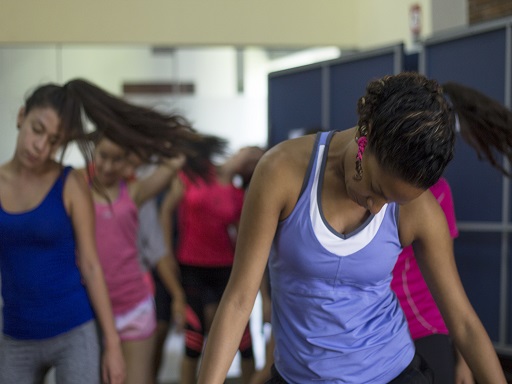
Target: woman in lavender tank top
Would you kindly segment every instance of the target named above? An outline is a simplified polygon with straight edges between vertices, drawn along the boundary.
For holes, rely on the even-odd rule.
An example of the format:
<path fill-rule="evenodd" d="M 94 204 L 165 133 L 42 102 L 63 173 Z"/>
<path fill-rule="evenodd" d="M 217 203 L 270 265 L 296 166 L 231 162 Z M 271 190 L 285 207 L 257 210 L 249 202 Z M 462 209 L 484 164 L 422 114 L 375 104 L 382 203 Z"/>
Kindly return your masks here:
<path fill-rule="evenodd" d="M 465 294 L 454 262 L 451 238 L 439 204 L 428 190 L 440 177 L 453 155 L 454 137 L 454 115 L 438 83 L 419 74 L 403 73 L 369 82 L 365 96 L 358 101 L 359 122 L 355 128 L 288 140 L 269 150 L 258 164 L 244 204 L 233 270 L 210 332 L 199 375 L 199 384 L 219 384 L 224 381 L 249 316 L 268 260 L 272 286 L 272 324 L 276 342 L 274 376 L 270 383 L 431 383 L 433 379 L 430 370 L 415 352 L 403 313 L 390 287 L 393 266 L 402 247 L 413 244 L 417 257 L 452 337 L 479 383 L 506 383 L 505 378 L 492 344 Z M 269 259 L 272 244 L 275 250 Z"/>

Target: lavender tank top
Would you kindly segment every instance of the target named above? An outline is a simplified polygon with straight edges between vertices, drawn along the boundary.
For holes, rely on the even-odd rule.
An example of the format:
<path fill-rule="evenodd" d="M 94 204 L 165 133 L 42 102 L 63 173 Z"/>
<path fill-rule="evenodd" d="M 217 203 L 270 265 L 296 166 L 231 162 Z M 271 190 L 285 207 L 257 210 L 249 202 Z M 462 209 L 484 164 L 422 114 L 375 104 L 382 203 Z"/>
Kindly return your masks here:
<path fill-rule="evenodd" d="M 272 287 L 272 324 L 276 339 L 275 364 L 278 371 L 288 383 L 387 383 L 401 373 L 409 364 L 413 358 L 415 351 L 402 310 L 390 286 L 393 267 L 401 250 L 397 227 L 398 215 L 398 206 L 393 203 L 386 204 L 378 214 L 370 216 L 359 228 L 348 234 L 338 234 L 326 221 L 321 210 L 320 199 L 327 152 L 329 144 L 334 132 L 322 132 L 318 134 L 300 197 L 291 215 L 281 222 L 278 226 L 269 263 L 270 276 Z"/>

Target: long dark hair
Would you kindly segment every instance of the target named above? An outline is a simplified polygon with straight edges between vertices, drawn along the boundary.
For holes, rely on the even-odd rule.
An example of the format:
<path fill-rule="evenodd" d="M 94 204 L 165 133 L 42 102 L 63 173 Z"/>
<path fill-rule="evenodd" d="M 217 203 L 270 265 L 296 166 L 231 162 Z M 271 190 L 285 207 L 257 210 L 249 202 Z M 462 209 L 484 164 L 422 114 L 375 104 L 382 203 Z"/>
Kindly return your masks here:
<path fill-rule="evenodd" d="M 201 134 L 193 128 L 186 118 L 178 114 L 164 114 L 148 108 L 131 104 L 109 93 L 88 81 L 81 79 L 74 79 L 62 85 L 47 84 L 37 88 L 27 99 L 25 105 L 25 114 L 35 107 L 52 107 L 61 118 L 61 128 L 64 138 L 64 151 L 69 142 L 75 141 L 83 155 L 87 164 L 91 163 L 93 145 L 90 139 L 96 135 L 87 128 L 87 121 L 89 121 L 98 135 L 104 136 L 127 150 L 135 153 L 143 160 L 149 162 L 157 162 L 163 157 L 173 157 L 183 153 L 187 158 L 184 170 L 193 177 L 198 176 L 207 178 L 211 159 L 214 154 L 223 154 L 226 147 L 226 141 L 216 136 Z"/>
<path fill-rule="evenodd" d="M 489 161 L 491 165 L 507 176 L 511 176 L 510 172 L 506 170 L 500 160 L 500 154 L 504 156 L 512 163 L 512 112 L 497 101 L 474 89 L 455 82 L 448 82 L 442 85 L 443 91 L 449 98 L 458 117 L 461 135 L 464 140 L 475 149 L 479 158 Z"/>

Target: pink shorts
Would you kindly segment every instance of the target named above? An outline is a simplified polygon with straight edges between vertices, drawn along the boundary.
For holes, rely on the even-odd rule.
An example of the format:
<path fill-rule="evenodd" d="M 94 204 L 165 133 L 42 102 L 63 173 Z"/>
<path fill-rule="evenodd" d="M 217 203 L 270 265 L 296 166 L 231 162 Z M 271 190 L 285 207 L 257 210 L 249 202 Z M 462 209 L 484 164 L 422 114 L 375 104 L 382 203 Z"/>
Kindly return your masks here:
<path fill-rule="evenodd" d="M 116 328 L 120 337 L 121 341 L 125 341 L 142 340 L 147 338 L 152 335 L 156 328 L 156 314 L 154 300 L 150 295 L 148 298 L 138 304 L 131 310 L 123 314 L 117 315 L 115 317 Z"/>

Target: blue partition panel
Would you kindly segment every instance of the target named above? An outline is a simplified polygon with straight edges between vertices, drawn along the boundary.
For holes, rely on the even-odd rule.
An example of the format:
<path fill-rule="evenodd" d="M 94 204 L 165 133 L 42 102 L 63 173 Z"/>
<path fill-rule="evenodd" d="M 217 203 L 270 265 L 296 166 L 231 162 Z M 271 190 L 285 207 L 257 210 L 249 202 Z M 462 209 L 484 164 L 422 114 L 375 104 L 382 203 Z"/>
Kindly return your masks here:
<path fill-rule="evenodd" d="M 458 221 L 487 221 L 500 222 L 502 217 L 502 200 L 503 192 L 502 185 L 503 179 L 501 173 L 490 165 L 490 164 L 479 159 L 475 150 L 464 141 L 460 135 L 457 135 L 454 158 L 445 171 L 444 175 L 449 182 L 452 189 L 455 207 L 456 216 Z"/>
<path fill-rule="evenodd" d="M 489 164 L 479 159 L 475 150 L 458 135 L 454 159 L 444 173 L 452 188 L 457 219 L 461 226 L 463 222 L 472 222 L 473 231 L 463 232 L 455 242 L 456 259 L 463 283 L 469 298 L 485 326 L 492 340 L 496 342 L 507 342 L 500 330 L 500 320 L 507 311 L 500 304 L 506 293 L 502 289 L 500 276 L 503 268 L 501 257 L 503 232 L 499 230 L 503 217 L 503 176 Z M 506 87 L 507 48 L 507 28 L 503 25 L 471 30 L 467 34 L 444 39 L 433 39 L 425 43 L 423 52 L 420 56 L 420 67 L 427 76 L 438 80 L 441 84 L 448 81 L 457 82 L 476 89 L 500 102 L 505 104 Z M 496 232 L 488 232 L 489 225 L 496 227 Z"/>
<path fill-rule="evenodd" d="M 499 339 L 499 311 L 500 289 L 500 280 L 501 234 L 495 233 L 485 233 L 461 232 L 460 236 L 454 241 L 454 250 L 458 269 L 464 286 L 469 299 L 479 316 L 488 333 L 492 340 L 497 342 Z"/>
<path fill-rule="evenodd" d="M 404 65 L 404 71 L 411 72 L 418 72 L 419 54 L 417 53 L 412 53 L 410 54 L 405 54 L 404 57 L 404 62 L 403 67 Z"/>
<path fill-rule="evenodd" d="M 440 82 L 453 81 L 472 87 L 503 103 L 505 94 L 506 28 L 499 29 L 465 36 L 446 41 L 427 43 L 424 48 L 425 62 L 425 74 L 429 77 L 436 79 Z M 500 221 L 502 216 L 502 179 L 489 165 L 478 160 L 475 151 L 459 138 L 456 148 L 455 159 L 448 169 L 446 174 L 452 186 L 457 212 L 458 220 L 473 221 Z"/>
<path fill-rule="evenodd" d="M 507 319 L 512 319 L 512 259 L 512 236 L 509 235 L 508 242 L 508 260 L 507 283 Z M 506 342 L 508 345 L 512 345 L 512 321 L 508 320 L 506 323 Z"/>
<path fill-rule="evenodd" d="M 330 121 L 330 125 L 332 129 L 346 129 L 357 125 L 358 118 L 357 111 L 357 100 L 364 95 L 367 83 L 372 80 L 379 78 L 385 75 L 391 75 L 395 73 L 396 54 L 394 51 L 372 57 L 367 57 L 356 60 L 346 60 L 337 64 L 330 66 L 330 95 L 329 99 Z"/>
<path fill-rule="evenodd" d="M 438 42 L 425 45 L 425 75 L 435 79 L 442 83 L 448 81 L 460 82 L 479 90 L 501 102 L 504 102 L 504 98 L 506 54 L 506 30 L 504 27 L 496 30 L 466 36 L 447 41 Z"/>
<path fill-rule="evenodd" d="M 311 127 L 318 127 L 322 125 L 322 68 L 318 67 L 302 71 L 286 72 L 277 72 L 269 76 L 269 125 L 268 146 L 270 147 L 288 138 L 290 132 L 297 129 L 308 129 Z"/>

